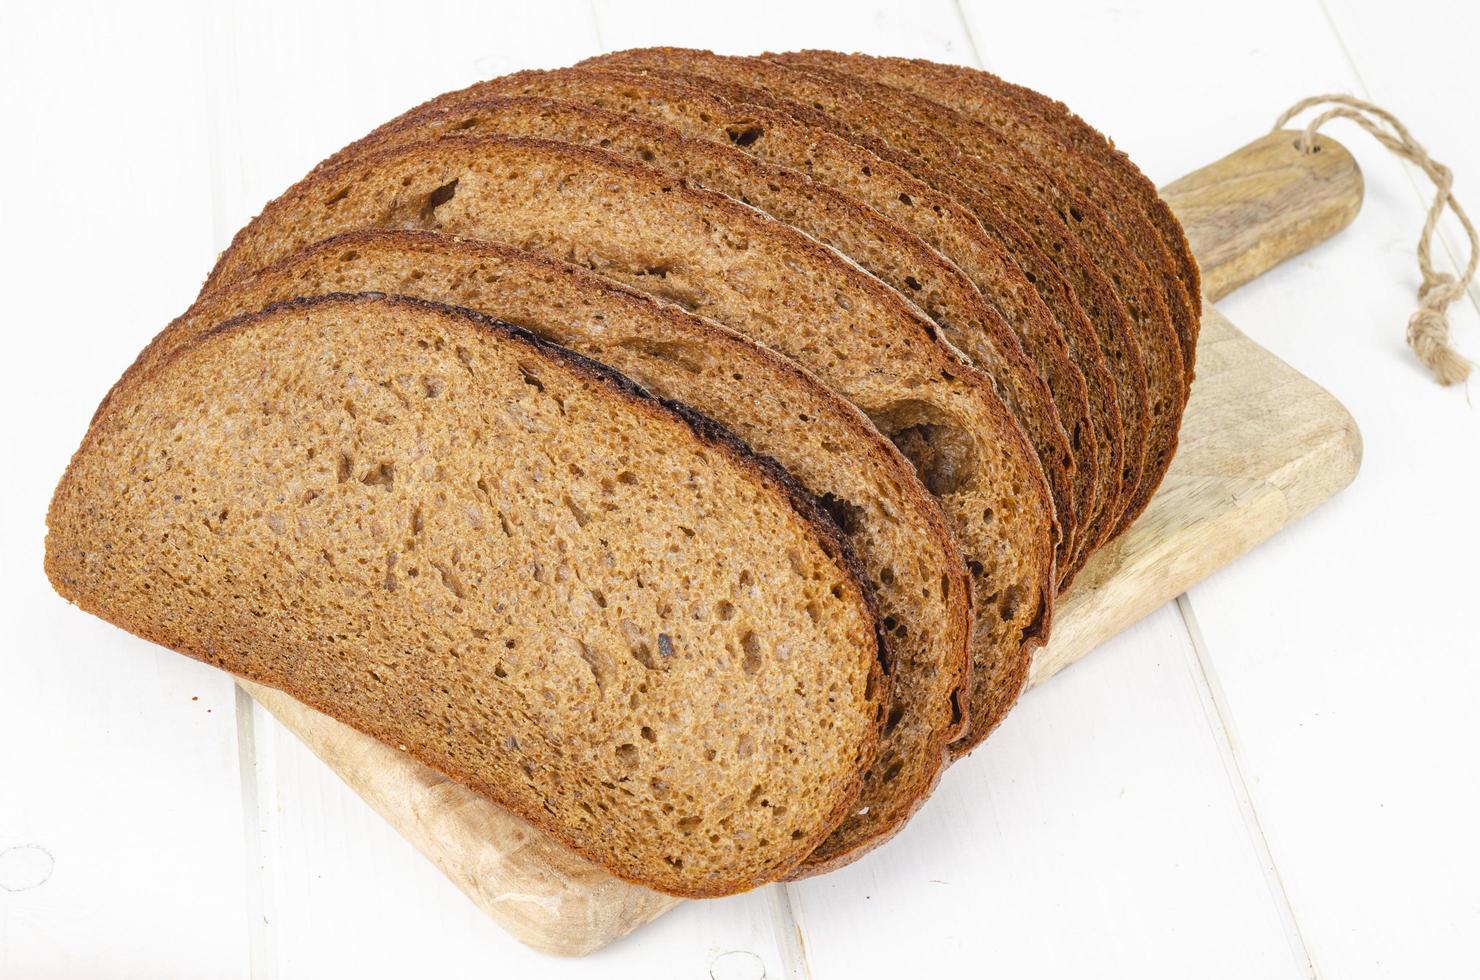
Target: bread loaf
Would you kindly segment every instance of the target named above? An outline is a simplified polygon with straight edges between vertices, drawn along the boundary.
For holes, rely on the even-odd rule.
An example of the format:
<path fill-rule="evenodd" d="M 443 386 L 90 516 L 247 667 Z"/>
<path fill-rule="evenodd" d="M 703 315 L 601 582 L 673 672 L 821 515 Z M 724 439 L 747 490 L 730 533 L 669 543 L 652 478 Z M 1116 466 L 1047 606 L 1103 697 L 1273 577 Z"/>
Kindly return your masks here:
<path fill-rule="evenodd" d="M 983 72 L 904 59 L 807 51 L 749 57 L 650 47 L 484 81 L 416 106 L 326 159 L 234 236 L 192 307 L 158 335 L 103 400 L 48 512 L 47 573 L 64 597 L 142 636 L 293 695 L 482 793 L 620 877 L 678 896 L 713 896 L 838 868 L 894 835 L 925 800 L 946 764 L 982 742 L 1009 710 L 1051 625 L 1055 593 L 1147 506 L 1171 460 L 1192 375 L 1200 311 L 1199 274 L 1175 217 L 1124 153 L 1061 104 Z"/>

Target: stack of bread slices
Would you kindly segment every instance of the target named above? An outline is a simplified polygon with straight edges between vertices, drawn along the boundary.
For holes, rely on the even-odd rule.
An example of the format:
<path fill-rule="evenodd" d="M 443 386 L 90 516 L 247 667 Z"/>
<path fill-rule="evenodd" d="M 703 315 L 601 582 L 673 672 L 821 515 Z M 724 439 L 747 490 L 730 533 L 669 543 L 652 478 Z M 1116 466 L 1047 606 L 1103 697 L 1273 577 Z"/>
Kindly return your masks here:
<path fill-rule="evenodd" d="M 136 634 L 289 694 L 475 789 L 622 878 L 682 897 L 720 895 L 842 866 L 895 834 L 929 794 L 946 764 L 980 744 L 1013 704 L 1050 626 L 1056 594 L 1145 508 L 1171 461 L 1192 372 L 1200 312 L 1198 272 L 1176 220 L 1135 165 L 1061 104 L 983 72 L 925 62 L 814 51 L 756 57 L 644 48 L 479 83 L 416 107 L 323 162 L 237 234 L 192 307 L 157 336 L 104 399 L 50 506 L 46 570 L 62 596 Z"/>

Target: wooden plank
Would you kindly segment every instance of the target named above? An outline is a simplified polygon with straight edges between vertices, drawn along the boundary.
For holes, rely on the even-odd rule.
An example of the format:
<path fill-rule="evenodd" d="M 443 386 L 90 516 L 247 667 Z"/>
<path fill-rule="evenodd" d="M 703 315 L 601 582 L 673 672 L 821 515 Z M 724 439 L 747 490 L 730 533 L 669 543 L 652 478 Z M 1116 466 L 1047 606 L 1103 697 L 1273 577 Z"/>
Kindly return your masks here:
<path fill-rule="evenodd" d="M 0 17 L 0 112 L 7 132 L 0 177 L 8 191 L 0 199 L 0 264 L 5 276 L 6 382 L 0 389 L 6 475 L 0 487 L 0 745 L 0 977 L 246 975 L 245 877 L 232 685 L 217 672 L 126 635 L 69 607 L 53 593 L 41 572 L 45 510 L 55 482 L 82 436 L 96 401 L 162 322 L 186 304 L 211 254 L 205 117 L 200 91 L 199 20 L 184 2 L 139 9 L 110 4 L 6 4 Z M 139 36 L 150 37 L 148 57 L 140 58 Z"/>

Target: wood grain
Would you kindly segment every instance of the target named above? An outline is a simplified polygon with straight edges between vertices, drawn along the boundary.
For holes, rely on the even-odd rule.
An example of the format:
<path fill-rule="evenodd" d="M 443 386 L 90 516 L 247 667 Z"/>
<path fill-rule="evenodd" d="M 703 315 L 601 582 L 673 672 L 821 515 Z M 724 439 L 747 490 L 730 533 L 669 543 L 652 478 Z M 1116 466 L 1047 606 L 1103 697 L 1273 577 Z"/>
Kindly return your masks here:
<path fill-rule="evenodd" d="M 1030 684 L 1038 684 L 1291 522 L 1352 481 L 1361 460 L 1361 438 L 1348 412 L 1324 390 L 1250 340 L 1213 309 L 1206 309 L 1198 350 L 1198 376 L 1183 424 L 1180 449 L 1157 495 L 1133 528 L 1094 558 L 1059 604 L 1053 640 L 1035 656 Z M 569 956 L 594 952 L 677 904 L 676 900 L 621 881 L 561 848 L 514 816 L 354 730 L 306 708 L 282 693 L 243 683 L 246 689 L 454 882 L 475 904 L 522 942 L 542 951 Z M 1322 153 L 1299 154 L 1290 134 L 1274 133 L 1180 180 L 1166 190 L 1203 265 L 1205 285 L 1220 295 L 1333 234 L 1355 217 L 1363 195 L 1360 172 L 1340 145 L 1322 137 Z"/>
<path fill-rule="evenodd" d="M 1161 192 L 1180 218 L 1200 266 L 1204 296 L 1214 301 L 1346 227 L 1355 219 L 1364 197 L 1361 170 L 1343 145 L 1318 133 L 1310 153 L 1297 148 L 1298 131 L 1279 129 L 1164 187 Z"/>

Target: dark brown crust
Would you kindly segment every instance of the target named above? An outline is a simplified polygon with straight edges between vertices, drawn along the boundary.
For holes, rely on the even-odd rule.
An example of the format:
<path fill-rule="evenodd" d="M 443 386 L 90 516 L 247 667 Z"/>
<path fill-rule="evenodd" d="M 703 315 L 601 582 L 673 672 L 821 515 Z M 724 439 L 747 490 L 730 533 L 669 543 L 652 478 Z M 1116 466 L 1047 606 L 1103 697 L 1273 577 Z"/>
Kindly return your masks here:
<path fill-rule="evenodd" d="M 155 364 L 133 388 L 140 388 L 181 357 L 223 335 L 247 329 L 283 313 L 331 305 L 377 303 L 412 308 L 498 334 L 601 385 L 639 411 L 663 413 L 679 418 L 700 442 L 725 455 L 775 492 L 796 513 L 821 549 L 840 566 L 856 590 L 859 604 L 875 635 L 870 674 L 877 704 L 871 735 L 856 753 L 859 761 L 819 831 L 799 842 L 792 857 L 753 879 L 689 890 L 670 890 L 632 876 L 605 859 L 605 855 L 569 835 L 545 814 L 523 806 L 491 786 L 452 772 L 427 753 L 407 750 L 419 763 L 471 788 L 550 835 L 564 846 L 622 879 L 687 898 L 717 897 L 749 889 L 788 874 L 844 819 L 878 750 L 887 716 L 891 681 L 881 626 L 867 577 L 842 532 L 806 489 L 773 459 L 757 454 L 720 424 L 680 404 L 657 398 L 616 370 L 542 339 L 522 328 L 473 311 L 400 295 L 336 293 L 313 297 L 301 297 L 225 321 Z M 71 594 L 55 563 L 55 553 L 48 547 L 45 566 L 55 590 L 89 612 L 90 597 Z M 114 622 L 121 628 L 209 664 L 209 658 L 178 646 L 131 622 Z M 333 707 L 304 690 L 284 691 L 314 709 L 348 724 Z M 69 464 L 48 511 L 48 529 L 59 524 L 56 508 L 72 478 L 74 466 Z M 95 443 L 101 428 L 90 427 L 73 459 L 74 463 Z M 398 732 L 366 732 L 386 744 L 398 744 Z"/>
<path fill-rule="evenodd" d="M 763 56 L 795 66 L 821 65 L 907 89 L 972 116 L 1009 136 L 1020 136 L 1035 149 L 1045 150 L 1049 166 L 1089 164 L 1081 173 L 1089 179 L 1083 189 L 1125 227 L 1126 235 L 1148 266 L 1165 274 L 1166 299 L 1175 319 L 1189 383 L 1192 379 L 1196 348 L 1197 321 L 1201 313 L 1200 275 L 1180 224 L 1148 178 L 1111 141 L 1058 101 L 982 70 L 921 60 L 811 50 Z"/>
<path fill-rule="evenodd" d="M 1068 224 L 1074 234 L 1114 272 L 1117 291 L 1131 313 L 1153 397 L 1162 409 L 1148 419 L 1146 454 L 1139 479 L 1109 537 L 1122 532 L 1145 509 L 1176 451 L 1182 406 L 1187 402 L 1186 374 L 1172 316 L 1158 282 L 1103 209 L 1045 167 L 989 129 L 943 105 L 890 86 L 857 79 L 851 83 L 865 98 L 901 108 L 913 121 L 930 126 L 953 143 L 964 139 L 968 151 L 1007 166 L 1027 186 L 1039 188 L 1045 204 L 1062 213 L 1083 215 L 1077 223 Z M 845 83 L 849 77 L 818 68 L 819 76 Z M 971 172 L 984 178 L 993 177 L 991 168 L 972 166 Z"/>

